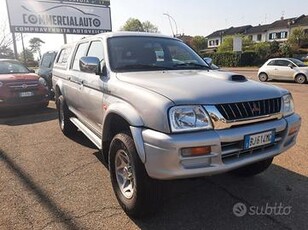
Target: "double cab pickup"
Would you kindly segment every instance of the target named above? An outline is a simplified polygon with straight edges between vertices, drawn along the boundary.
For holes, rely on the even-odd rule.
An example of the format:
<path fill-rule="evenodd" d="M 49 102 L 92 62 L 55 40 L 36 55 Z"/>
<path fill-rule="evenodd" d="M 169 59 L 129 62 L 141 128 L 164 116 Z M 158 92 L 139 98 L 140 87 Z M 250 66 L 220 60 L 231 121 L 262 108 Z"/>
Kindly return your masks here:
<path fill-rule="evenodd" d="M 294 112 L 294 105 L 291 92 L 272 85 L 254 81 L 235 73 L 214 70 L 194 51 L 180 40 L 158 34 L 126 32 L 119 33 L 105 33 L 85 38 L 73 44 L 64 45 L 57 55 L 53 70 L 53 85 L 59 117 L 60 128 L 65 135 L 73 135 L 78 131 L 83 132 L 101 151 L 108 163 L 112 185 L 118 201 L 127 214 L 134 216 L 141 216 L 155 210 L 156 201 L 160 196 L 160 181 L 205 176 L 229 172 L 244 176 L 253 176 L 267 169 L 275 156 L 289 149 L 295 144 L 301 123 L 301 117 Z"/>

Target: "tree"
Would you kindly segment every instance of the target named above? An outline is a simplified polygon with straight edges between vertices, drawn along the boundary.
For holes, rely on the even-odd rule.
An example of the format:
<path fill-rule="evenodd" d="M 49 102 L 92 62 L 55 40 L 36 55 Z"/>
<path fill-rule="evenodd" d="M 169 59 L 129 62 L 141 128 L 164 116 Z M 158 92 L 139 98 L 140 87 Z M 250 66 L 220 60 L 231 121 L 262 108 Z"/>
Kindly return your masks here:
<path fill-rule="evenodd" d="M 120 29 L 123 31 L 135 31 L 144 32 L 143 26 L 141 22 L 140 21 L 140 20 L 133 18 L 129 18 L 126 22 L 124 26 Z"/>
<path fill-rule="evenodd" d="M 19 54 L 19 60 L 21 60 L 25 65 L 30 66 L 35 66 L 36 64 L 34 60 L 34 56 L 32 51 L 28 48 L 25 49 L 25 50 L 20 53 Z"/>
<path fill-rule="evenodd" d="M 268 42 L 258 42 L 260 43 L 255 43 L 254 45 L 254 49 L 261 61 L 267 60 L 270 55 L 270 43 Z"/>
<path fill-rule="evenodd" d="M 14 58 L 14 54 L 12 49 L 9 47 L 4 46 L 0 46 L 0 58 L 7 58 L 12 59 Z"/>
<path fill-rule="evenodd" d="M 192 38 L 191 45 L 197 52 L 201 52 L 200 51 L 207 48 L 207 41 L 205 37 L 201 36 L 196 36 Z"/>
<path fill-rule="evenodd" d="M 302 46 L 308 43 L 308 34 L 306 34 L 303 28 L 299 27 L 300 28 L 295 28 L 290 36 L 289 41 L 290 45 L 295 49 L 301 48 Z"/>
<path fill-rule="evenodd" d="M 274 41 L 270 43 L 270 56 L 273 57 L 278 57 L 280 54 L 280 49 L 279 42 L 275 41 Z"/>
<path fill-rule="evenodd" d="M 32 38 L 31 38 L 29 42 L 30 44 L 30 49 L 32 53 L 38 53 L 39 57 L 40 60 L 41 58 L 41 44 L 44 43 L 46 43 L 39 38 L 35 37 Z"/>
<path fill-rule="evenodd" d="M 254 50 L 254 46 L 255 44 L 253 40 L 248 36 L 244 36 L 243 35 L 242 40 L 243 51 L 252 51 Z"/>
<path fill-rule="evenodd" d="M 282 55 L 282 56 L 287 57 L 292 57 L 293 54 L 293 50 L 291 44 L 288 42 L 284 42 L 280 47 L 280 51 Z"/>
<path fill-rule="evenodd" d="M 133 18 L 129 18 L 126 22 L 124 26 L 119 30 L 124 31 L 130 31 L 147 32 L 158 33 L 158 29 L 157 26 L 156 26 L 151 23 L 152 22 L 146 21 L 142 23 L 139 19 Z"/>
<path fill-rule="evenodd" d="M 147 21 L 146 21 L 142 23 L 143 30 L 144 32 L 157 33 L 159 32 L 157 26 L 153 25 L 151 22 Z"/>
<path fill-rule="evenodd" d="M 233 37 L 231 36 L 227 36 L 223 38 L 223 40 L 222 44 L 218 47 L 217 52 L 232 52 L 233 50 Z"/>

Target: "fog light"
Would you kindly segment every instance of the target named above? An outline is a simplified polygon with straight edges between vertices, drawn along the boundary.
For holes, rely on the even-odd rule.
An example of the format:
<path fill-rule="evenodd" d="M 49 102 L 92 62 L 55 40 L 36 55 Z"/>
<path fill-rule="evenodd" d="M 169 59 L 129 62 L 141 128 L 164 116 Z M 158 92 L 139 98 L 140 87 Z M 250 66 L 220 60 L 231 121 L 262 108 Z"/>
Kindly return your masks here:
<path fill-rule="evenodd" d="M 0 103 L 4 102 L 4 100 L 0 99 Z"/>
<path fill-rule="evenodd" d="M 289 136 L 290 136 L 298 132 L 298 127 L 293 127 L 291 128 L 290 129 L 288 135 Z"/>
<path fill-rule="evenodd" d="M 184 148 L 181 151 L 181 153 L 183 157 L 187 157 L 198 156 L 207 155 L 211 153 L 211 146 L 202 146 L 198 147 Z"/>

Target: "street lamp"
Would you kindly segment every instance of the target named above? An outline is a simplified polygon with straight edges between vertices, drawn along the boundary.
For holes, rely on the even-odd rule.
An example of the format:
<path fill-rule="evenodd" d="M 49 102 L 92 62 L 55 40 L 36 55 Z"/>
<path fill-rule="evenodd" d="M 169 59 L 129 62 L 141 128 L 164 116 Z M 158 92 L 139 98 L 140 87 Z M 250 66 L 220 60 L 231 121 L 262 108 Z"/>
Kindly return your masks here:
<path fill-rule="evenodd" d="M 177 37 L 175 36 L 178 35 L 178 31 L 177 24 L 174 18 L 167 13 L 163 13 L 163 15 L 167 16 L 169 21 L 170 26 L 172 31 L 173 37 Z M 173 28 L 171 21 L 171 18 L 174 23 L 175 27 L 175 34 Z"/>

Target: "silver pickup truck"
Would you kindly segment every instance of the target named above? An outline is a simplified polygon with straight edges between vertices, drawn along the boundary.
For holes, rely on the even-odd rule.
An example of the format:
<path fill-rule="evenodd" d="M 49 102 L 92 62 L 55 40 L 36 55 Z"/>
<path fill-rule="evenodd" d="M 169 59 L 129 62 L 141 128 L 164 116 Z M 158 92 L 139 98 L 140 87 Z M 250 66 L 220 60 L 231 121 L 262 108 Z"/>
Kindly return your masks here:
<path fill-rule="evenodd" d="M 59 117 L 60 128 L 65 135 L 73 135 L 78 131 L 83 132 L 101 151 L 108 163 L 112 185 L 117 198 L 123 209 L 131 216 L 141 216 L 152 211 L 158 202 L 161 180 L 206 176 L 231 171 L 237 175 L 250 176 L 260 173 L 269 167 L 274 157 L 293 146 L 301 125 L 301 117 L 294 112 L 293 100 L 290 92 L 272 85 L 256 82 L 234 73 L 212 70 L 202 58 L 180 40 L 157 34 L 139 33 L 105 33 L 80 40 L 76 43 L 63 46 L 56 58 L 53 70 L 53 84 Z"/>

